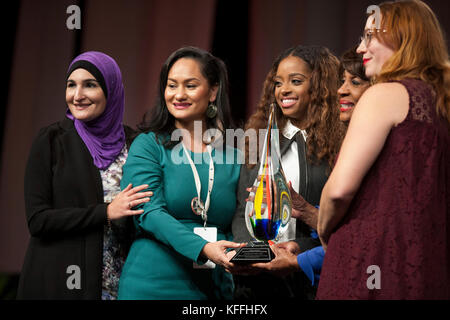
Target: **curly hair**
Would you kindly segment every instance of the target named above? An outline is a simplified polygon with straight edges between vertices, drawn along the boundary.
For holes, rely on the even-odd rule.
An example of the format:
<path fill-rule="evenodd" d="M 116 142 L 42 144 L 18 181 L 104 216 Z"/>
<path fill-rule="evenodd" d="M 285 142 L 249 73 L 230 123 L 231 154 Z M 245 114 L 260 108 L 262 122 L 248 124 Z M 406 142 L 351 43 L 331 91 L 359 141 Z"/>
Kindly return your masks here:
<path fill-rule="evenodd" d="M 307 120 L 305 129 L 308 135 L 307 144 L 307 157 L 313 164 L 323 159 L 327 160 L 330 167 L 332 167 L 340 147 L 345 131 L 343 124 L 339 119 L 339 112 L 337 91 L 339 87 L 339 60 L 327 48 L 320 46 L 304 46 L 300 45 L 288 49 L 278 56 L 274 62 L 264 82 L 262 95 L 255 112 L 246 123 L 245 129 L 261 129 L 266 128 L 271 104 L 276 103 L 275 94 L 275 78 L 280 62 L 290 56 L 295 56 L 306 62 L 311 71 L 309 92 L 310 98 L 306 116 Z M 276 108 L 275 115 L 280 130 L 286 125 L 288 118 L 282 113 L 281 108 Z M 249 156 L 249 145 L 246 143 L 246 160 Z"/>

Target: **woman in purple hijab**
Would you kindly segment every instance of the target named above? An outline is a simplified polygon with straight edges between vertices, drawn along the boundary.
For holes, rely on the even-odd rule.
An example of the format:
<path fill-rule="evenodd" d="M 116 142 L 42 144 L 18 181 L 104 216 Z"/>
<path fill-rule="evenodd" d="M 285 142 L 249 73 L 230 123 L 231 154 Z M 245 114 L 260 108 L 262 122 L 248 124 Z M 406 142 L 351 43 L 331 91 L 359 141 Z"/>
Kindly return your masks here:
<path fill-rule="evenodd" d="M 124 111 L 124 89 L 120 70 L 115 60 L 103 53 L 91 51 L 81 54 L 72 61 L 67 71 L 66 98 L 67 109 L 65 119 L 40 130 L 32 145 L 25 173 L 25 201 L 27 222 L 31 236 L 20 279 L 18 294 L 18 299 L 116 299 L 118 279 L 133 236 L 130 217 L 143 212 L 132 208 L 149 200 L 152 194 L 145 185 L 133 187 L 129 185 L 121 192 L 122 167 L 127 157 L 134 131 L 122 124 Z"/>

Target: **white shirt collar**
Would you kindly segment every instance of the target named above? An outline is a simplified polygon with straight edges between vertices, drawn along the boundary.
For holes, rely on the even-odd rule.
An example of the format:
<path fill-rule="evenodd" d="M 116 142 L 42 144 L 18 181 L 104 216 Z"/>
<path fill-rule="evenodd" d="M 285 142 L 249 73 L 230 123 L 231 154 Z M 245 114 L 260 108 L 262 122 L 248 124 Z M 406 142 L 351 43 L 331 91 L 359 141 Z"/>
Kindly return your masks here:
<path fill-rule="evenodd" d="M 292 139 L 300 130 L 306 142 L 307 134 L 305 130 L 302 130 L 294 125 L 292 123 L 290 120 L 287 120 L 286 124 L 283 129 L 282 132 L 283 136 L 288 139 Z"/>

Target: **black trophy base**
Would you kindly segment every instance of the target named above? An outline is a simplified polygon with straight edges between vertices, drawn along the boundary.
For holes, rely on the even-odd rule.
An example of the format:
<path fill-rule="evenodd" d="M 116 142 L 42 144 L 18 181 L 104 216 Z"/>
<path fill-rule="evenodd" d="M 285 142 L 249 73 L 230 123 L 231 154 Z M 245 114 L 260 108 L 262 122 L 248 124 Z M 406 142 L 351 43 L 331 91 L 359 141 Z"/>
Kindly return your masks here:
<path fill-rule="evenodd" d="M 268 243 L 256 241 L 252 241 L 247 244 L 247 246 L 238 249 L 236 253 L 230 261 L 230 262 L 238 264 L 265 263 L 270 262 L 275 256 L 270 247 Z"/>

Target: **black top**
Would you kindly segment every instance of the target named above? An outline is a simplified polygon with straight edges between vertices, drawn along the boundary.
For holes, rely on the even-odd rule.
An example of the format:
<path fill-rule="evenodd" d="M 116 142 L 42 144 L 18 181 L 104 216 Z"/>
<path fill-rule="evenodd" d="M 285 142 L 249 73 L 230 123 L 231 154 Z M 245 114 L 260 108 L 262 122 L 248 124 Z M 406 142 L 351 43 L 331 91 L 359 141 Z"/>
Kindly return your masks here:
<path fill-rule="evenodd" d="M 25 172 L 25 202 L 27 222 L 31 236 L 20 279 L 17 299 L 101 299 L 103 240 L 104 225 L 107 221 L 106 205 L 103 201 L 103 188 L 99 169 L 94 164 L 90 153 L 75 129 L 72 119 L 65 119 L 42 129 L 32 145 Z M 127 137 L 132 135 L 132 129 L 124 126 Z M 80 288 L 74 287 L 78 276 Z"/>

